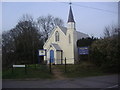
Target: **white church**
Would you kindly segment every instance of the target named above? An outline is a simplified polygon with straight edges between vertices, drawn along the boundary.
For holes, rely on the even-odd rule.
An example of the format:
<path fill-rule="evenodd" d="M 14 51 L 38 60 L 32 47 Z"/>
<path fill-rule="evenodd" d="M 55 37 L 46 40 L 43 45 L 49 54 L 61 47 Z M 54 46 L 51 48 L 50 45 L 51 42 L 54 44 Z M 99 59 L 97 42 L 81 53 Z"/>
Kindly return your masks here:
<path fill-rule="evenodd" d="M 51 63 L 56 64 L 64 64 L 65 62 L 65 57 L 66 59 L 66 64 L 75 64 L 78 59 L 78 55 L 77 40 L 82 39 L 80 38 L 85 38 L 90 37 L 87 34 L 79 32 L 80 31 L 76 31 L 76 28 L 74 18 L 72 11 L 71 5 L 70 7 L 69 14 L 68 18 L 67 27 L 63 27 L 57 26 L 52 31 L 48 39 L 45 43 L 43 47 L 46 51 L 46 56 L 44 56 L 44 61 L 47 61 L 47 64 L 49 64 L 51 60 Z"/>

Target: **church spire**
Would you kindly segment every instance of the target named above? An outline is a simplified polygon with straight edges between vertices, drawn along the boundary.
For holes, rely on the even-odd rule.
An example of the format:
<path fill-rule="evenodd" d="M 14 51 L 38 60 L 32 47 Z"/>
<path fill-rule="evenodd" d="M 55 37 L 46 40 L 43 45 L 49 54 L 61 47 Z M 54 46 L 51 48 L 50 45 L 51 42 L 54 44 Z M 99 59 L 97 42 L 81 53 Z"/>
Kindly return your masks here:
<path fill-rule="evenodd" d="M 68 22 L 75 22 L 74 19 L 71 6 L 72 3 L 70 1 L 69 5 L 70 3 L 70 8 L 69 13 Z"/>

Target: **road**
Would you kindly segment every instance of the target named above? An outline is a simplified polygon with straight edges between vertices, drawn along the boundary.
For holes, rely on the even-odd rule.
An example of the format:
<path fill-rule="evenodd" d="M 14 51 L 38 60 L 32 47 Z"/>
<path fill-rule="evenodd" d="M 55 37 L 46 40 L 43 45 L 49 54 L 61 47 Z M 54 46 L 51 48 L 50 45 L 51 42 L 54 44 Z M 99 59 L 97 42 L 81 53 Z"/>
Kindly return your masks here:
<path fill-rule="evenodd" d="M 54 79 L 50 80 L 51 79 L 44 80 L 40 79 L 34 80 L 3 80 L 3 88 L 118 88 L 118 75 L 108 75 L 106 76 L 97 76 L 93 77 L 81 78 L 74 78 L 68 79 L 58 80 Z"/>

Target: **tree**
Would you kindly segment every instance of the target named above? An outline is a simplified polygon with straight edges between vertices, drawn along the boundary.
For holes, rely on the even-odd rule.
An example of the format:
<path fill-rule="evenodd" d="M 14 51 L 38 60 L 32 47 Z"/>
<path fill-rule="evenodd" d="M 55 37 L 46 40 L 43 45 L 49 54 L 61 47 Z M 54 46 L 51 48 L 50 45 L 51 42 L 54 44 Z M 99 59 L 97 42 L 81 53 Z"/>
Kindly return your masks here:
<path fill-rule="evenodd" d="M 61 19 L 52 17 L 53 16 L 48 15 L 47 17 L 43 17 L 43 16 L 38 18 L 37 22 L 35 22 L 31 15 L 25 14 L 27 15 L 23 15 L 19 20 L 16 26 L 10 30 L 2 33 L 2 43 L 3 63 L 3 67 L 7 67 L 12 65 L 13 64 L 22 64 L 20 63 L 27 64 L 31 63 L 33 64 L 37 63 L 38 55 L 38 49 L 42 49 L 43 48 L 44 40 L 46 40 L 48 37 L 51 31 L 53 30 L 54 26 L 58 25 L 59 26 L 63 26 L 63 21 Z"/>
<path fill-rule="evenodd" d="M 111 29 L 112 33 L 111 35 L 111 32 L 109 38 L 107 34 L 107 38 L 105 35 L 105 37 L 95 41 L 91 46 L 91 53 L 92 51 L 91 56 L 93 57 L 91 57 L 93 62 L 98 66 L 102 68 L 104 71 L 113 72 L 118 72 L 118 68 L 119 64 L 120 56 L 119 57 L 120 47 L 119 49 L 120 45 L 119 43 L 120 38 L 119 33 L 120 35 L 119 28 L 116 27 L 112 28 L 106 28 L 109 32 Z"/>
<path fill-rule="evenodd" d="M 13 42 L 13 40 L 11 36 L 9 31 L 4 32 L 6 31 L 4 31 L 2 34 L 2 65 L 3 67 L 7 66 L 5 67 L 9 66 L 9 63 L 10 65 L 13 61 L 13 58 L 11 58 L 13 54 L 14 47 Z"/>
<path fill-rule="evenodd" d="M 24 63 L 36 63 L 37 61 L 38 51 L 37 53 L 38 49 L 42 48 L 43 44 L 43 40 L 41 38 L 41 34 L 36 26 L 35 22 L 33 21 L 32 17 L 29 17 L 29 15 L 23 15 L 23 17 L 19 20 L 18 24 L 14 28 L 9 31 L 3 33 L 3 42 L 2 40 L 3 44 L 2 43 L 3 47 L 3 52 L 4 52 L 6 56 L 2 57 L 4 58 L 4 61 L 2 61 L 7 63 L 9 61 L 10 63 L 8 64 L 13 63 L 15 64 L 19 63 L 17 64 Z M 5 59 L 8 58 L 10 59 Z M 10 57 L 7 57 L 8 56 Z"/>
<path fill-rule="evenodd" d="M 111 36 L 110 32 L 110 28 L 109 27 L 105 27 L 104 33 L 104 37 L 110 37 Z"/>
<path fill-rule="evenodd" d="M 119 30 L 118 26 L 114 25 L 110 26 L 106 26 L 104 30 L 104 38 L 107 38 L 117 36 L 119 32 Z"/>
<path fill-rule="evenodd" d="M 0 50 L 2 47 L 2 34 L 0 32 Z"/>
<path fill-rule="evenodd" d="M 41 31 L 42 31 L 44 39 L 45 39 L 45 41 L 48 39 L 49 35 L 54 28 L 54 27 L 58 25 L 59 26 L 63 26 L 64 24 L 63 20 L 59 18 L 56 18 L 50 15 L 46 16 L 47 17 L 43 16 L 40 16 L 37 20 L 37 24 L 39 25 L 37 25 L 40 30 Z"/>
<path fill-rule="evenodd" d="M 93 37 L 84 38 L 80 39 L 77 41 L 77 45 L 78 47 L 89 46 L 96 40 L 98 40 L 98 38 L 96 38 L 92 36 Z"/>

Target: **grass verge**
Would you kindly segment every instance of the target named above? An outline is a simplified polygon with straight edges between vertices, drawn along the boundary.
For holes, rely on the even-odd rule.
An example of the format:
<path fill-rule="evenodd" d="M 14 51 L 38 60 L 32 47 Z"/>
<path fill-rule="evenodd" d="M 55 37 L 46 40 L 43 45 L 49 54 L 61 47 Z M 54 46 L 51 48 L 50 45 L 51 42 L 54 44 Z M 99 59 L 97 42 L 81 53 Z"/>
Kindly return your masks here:
<path fill-rule="evenodd" d="M 11 68 L 7 70 L 3 70 L 2 77 L 2 79 L 21 79 L 36 78 L 47 79 L 51 79 L 53 77 L 52 73 L 49 72 L 49 67 L 48 69 L 47 65 L 35 65 L 37 66 L 33 65 L 31 65 L 27 66 L 27 70 L 26 68 L 27 73 L 25 73 L 25 68 L 14 68 L 13 72 L 12 73 L 12 68 Z"/>
<path fill-rule="evenodd" d="M 102 71 L 102 70 L 91 63 L 89 62 L 81 62 L 80 64 L 70 65 L 66 65 L 66 73 L 65 70 L 65 65 L 59 65 L 55 66 L 57 67 L 63 72 L 64 76 L 69 78 L 82 77 L 98 76 L 107 75 L 111 74 L 110 73 L 106 73 Z"/>

